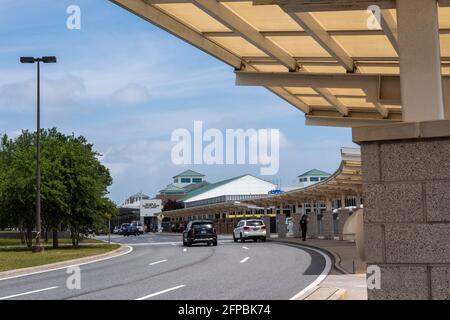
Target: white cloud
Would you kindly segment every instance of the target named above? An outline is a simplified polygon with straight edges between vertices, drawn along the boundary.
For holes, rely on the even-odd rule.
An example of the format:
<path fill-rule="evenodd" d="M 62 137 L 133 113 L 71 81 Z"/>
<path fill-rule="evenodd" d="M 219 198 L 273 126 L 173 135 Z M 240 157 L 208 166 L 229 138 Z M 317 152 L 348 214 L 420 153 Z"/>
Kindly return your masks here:
<path fill-rule="evenodd" d="M 150 100 L 150 96 L 149 92 L 147 88 L 141 85 L 133 83 L 131 83 L 117 90 L 112 94 L 112 98 L 115 103 L 129 105 L 138 104 L 146 102 Z"/>
<path fill-rule="evenodd" d="M 86 90 L 81 78 L 68 74 L 63 76 L 54 78 L 44 77 L 41 80 L 41 103 L 48 110 L 62 110 L 67 111 L 67 109 L 79 105 L 79 101 L 82 101 Z M 32 79 L 20 82 L 7 83 L 0 86 L 0 111 L 17 112 L 34 112 L 36 103 L 36 79 Z"/>

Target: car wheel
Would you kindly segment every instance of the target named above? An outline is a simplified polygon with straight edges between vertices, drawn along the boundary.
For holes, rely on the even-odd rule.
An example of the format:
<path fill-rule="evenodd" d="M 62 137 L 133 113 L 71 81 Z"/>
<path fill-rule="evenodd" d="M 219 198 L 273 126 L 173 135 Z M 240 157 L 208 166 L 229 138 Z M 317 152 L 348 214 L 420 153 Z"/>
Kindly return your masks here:
<path fill-rule="evenodd" d="M 262 242 L 266 242 L 266 237 L 264 237 L 260 240 L 262 240 Z"/>
<path fill-rule="evenodd" d="M 256 242 L 259 240 L 256 238 L 254 238 L 253 241 Z"/>
<path fill-rule="evenodd" d="M 207 242 L 207 246 L 211 246 L 213 244 L 211 242 Z"/>
<path fill-rule="evenodd" d="M 217 246 L 218 242 L 217 244 L 217 241 L 214 241 L 213 244 L 213 246 Z"/>
<path fill-rule="evenodd" d="M 233 235 L 233 241 L 236 242 L 239 240 L 236 238 L 234 232 Z"/>
<path fill-rule="evenodd" d="M 240 235 L 240 240 L 242 244 L 243 242 L 244 244 L 245 240 L 243 237 L 242 232 Z"/>
<path fill-rule="evenodd" d="M 192 245 L 192 243 L 188 241 L 187 244 L 188 247 L 191 247 Z"/>

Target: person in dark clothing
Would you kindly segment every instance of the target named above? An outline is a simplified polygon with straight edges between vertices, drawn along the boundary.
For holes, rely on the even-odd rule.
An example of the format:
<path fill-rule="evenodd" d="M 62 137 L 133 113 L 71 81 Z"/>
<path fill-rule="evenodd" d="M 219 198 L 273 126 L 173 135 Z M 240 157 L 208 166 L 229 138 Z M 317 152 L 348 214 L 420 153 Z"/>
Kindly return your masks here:
<path fill-rule="evenodd" d="M 302 234 L 302 241 L 306 241 L 307 227 L 308 222 L 307 215 L 305 214 L 303 214 L 300 220 L 300 226 Z"/>

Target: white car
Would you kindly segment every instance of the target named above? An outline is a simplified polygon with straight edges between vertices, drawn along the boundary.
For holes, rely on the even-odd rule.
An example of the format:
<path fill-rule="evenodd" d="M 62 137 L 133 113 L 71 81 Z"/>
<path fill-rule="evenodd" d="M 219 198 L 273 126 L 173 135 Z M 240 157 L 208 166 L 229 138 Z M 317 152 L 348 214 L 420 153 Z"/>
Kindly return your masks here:
<path fill-rule="evenodd" d="M 132 221 L 132 223 L 136 224 L 136 226 L 139 232 L 139 234 L 143 234 L 144 233 L 144 229 L 143 224 L 139 221 Z"/>
<path fill-rule="evenodd" d="M 118 226 L 115 226 L 113 230 L 113 234 L 120 234 L 121 230 L 122 229 Z"/>
<path fill-rule="evenodd" d="M 233 232 L 233 239 L 235 243 L 239 240 L 244 243 L 247 239 L 252 239 L 256 242 L 260 238 L 263 242 L 266 241 L 266 226 L 262 220 L 253 219 L 251 220 L 241 220 L 237 225 Z"/>

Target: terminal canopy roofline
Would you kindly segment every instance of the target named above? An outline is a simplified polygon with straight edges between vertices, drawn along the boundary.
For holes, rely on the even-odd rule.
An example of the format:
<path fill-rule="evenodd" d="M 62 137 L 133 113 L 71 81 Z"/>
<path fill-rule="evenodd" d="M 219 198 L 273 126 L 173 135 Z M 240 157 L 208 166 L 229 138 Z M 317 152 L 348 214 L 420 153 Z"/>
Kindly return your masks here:
<path fill-rule="evenodd" d="M 282 203 L 307 203 L 311 201 L 315 202 L 336 199 L 340 199 L 342 195 L 349 196 L 360 196 L 362 192 L 361 159 L 360 148 L 341 148 L 341 162 L 338 170 L 325 180 L 305 188 L 301 188 L 277 195 L 270 195 L 253 198 L 239 202 L 233 201 L 193 207 L 169 211 L 165 211 L 164 215 L 170 217 L 185 217 L 206 214 L 230 212 L 234 211 L 255 209 L 274 208 Z"/>
<path fill-rule="evenodd" d="M 285 193 L 246 200 L 242 203 L 252 204 L 258 206 L 265 207 L 277 205 L 288 202 L 293 203 L 297 202 L 302 203 L 306 203 L 310 201 L 324 201 L 339 198 L 343 195 L 349 196 L 354 195 L 354 196 L 361 195 L 362 191 L 361 158 L 360 148 L 341 148 L 341 162 L 338 170 L 325 180 L 310 186 L 289 191 Z"/>
<path fill-rule="evenodd" d="M 251 1 L 231 0 L 110 0 L 126 9 L 230 65 L 237 71 L 237 85 L 263 86 L 305 113 L 307 125 L 351 126 L 402 121 L 402 100 L 400 90 L 400 76 L 396 1 L 380 0 L 255 0 Z M 445 105 L 450 109 L 450 90 L 445 90 L 450 84 L 450 28 L 450 0 L 439 0 L 438 21 Z M 379 23 L 367 9 L 372 5 L 378 5 L 381 10 Z"/>

